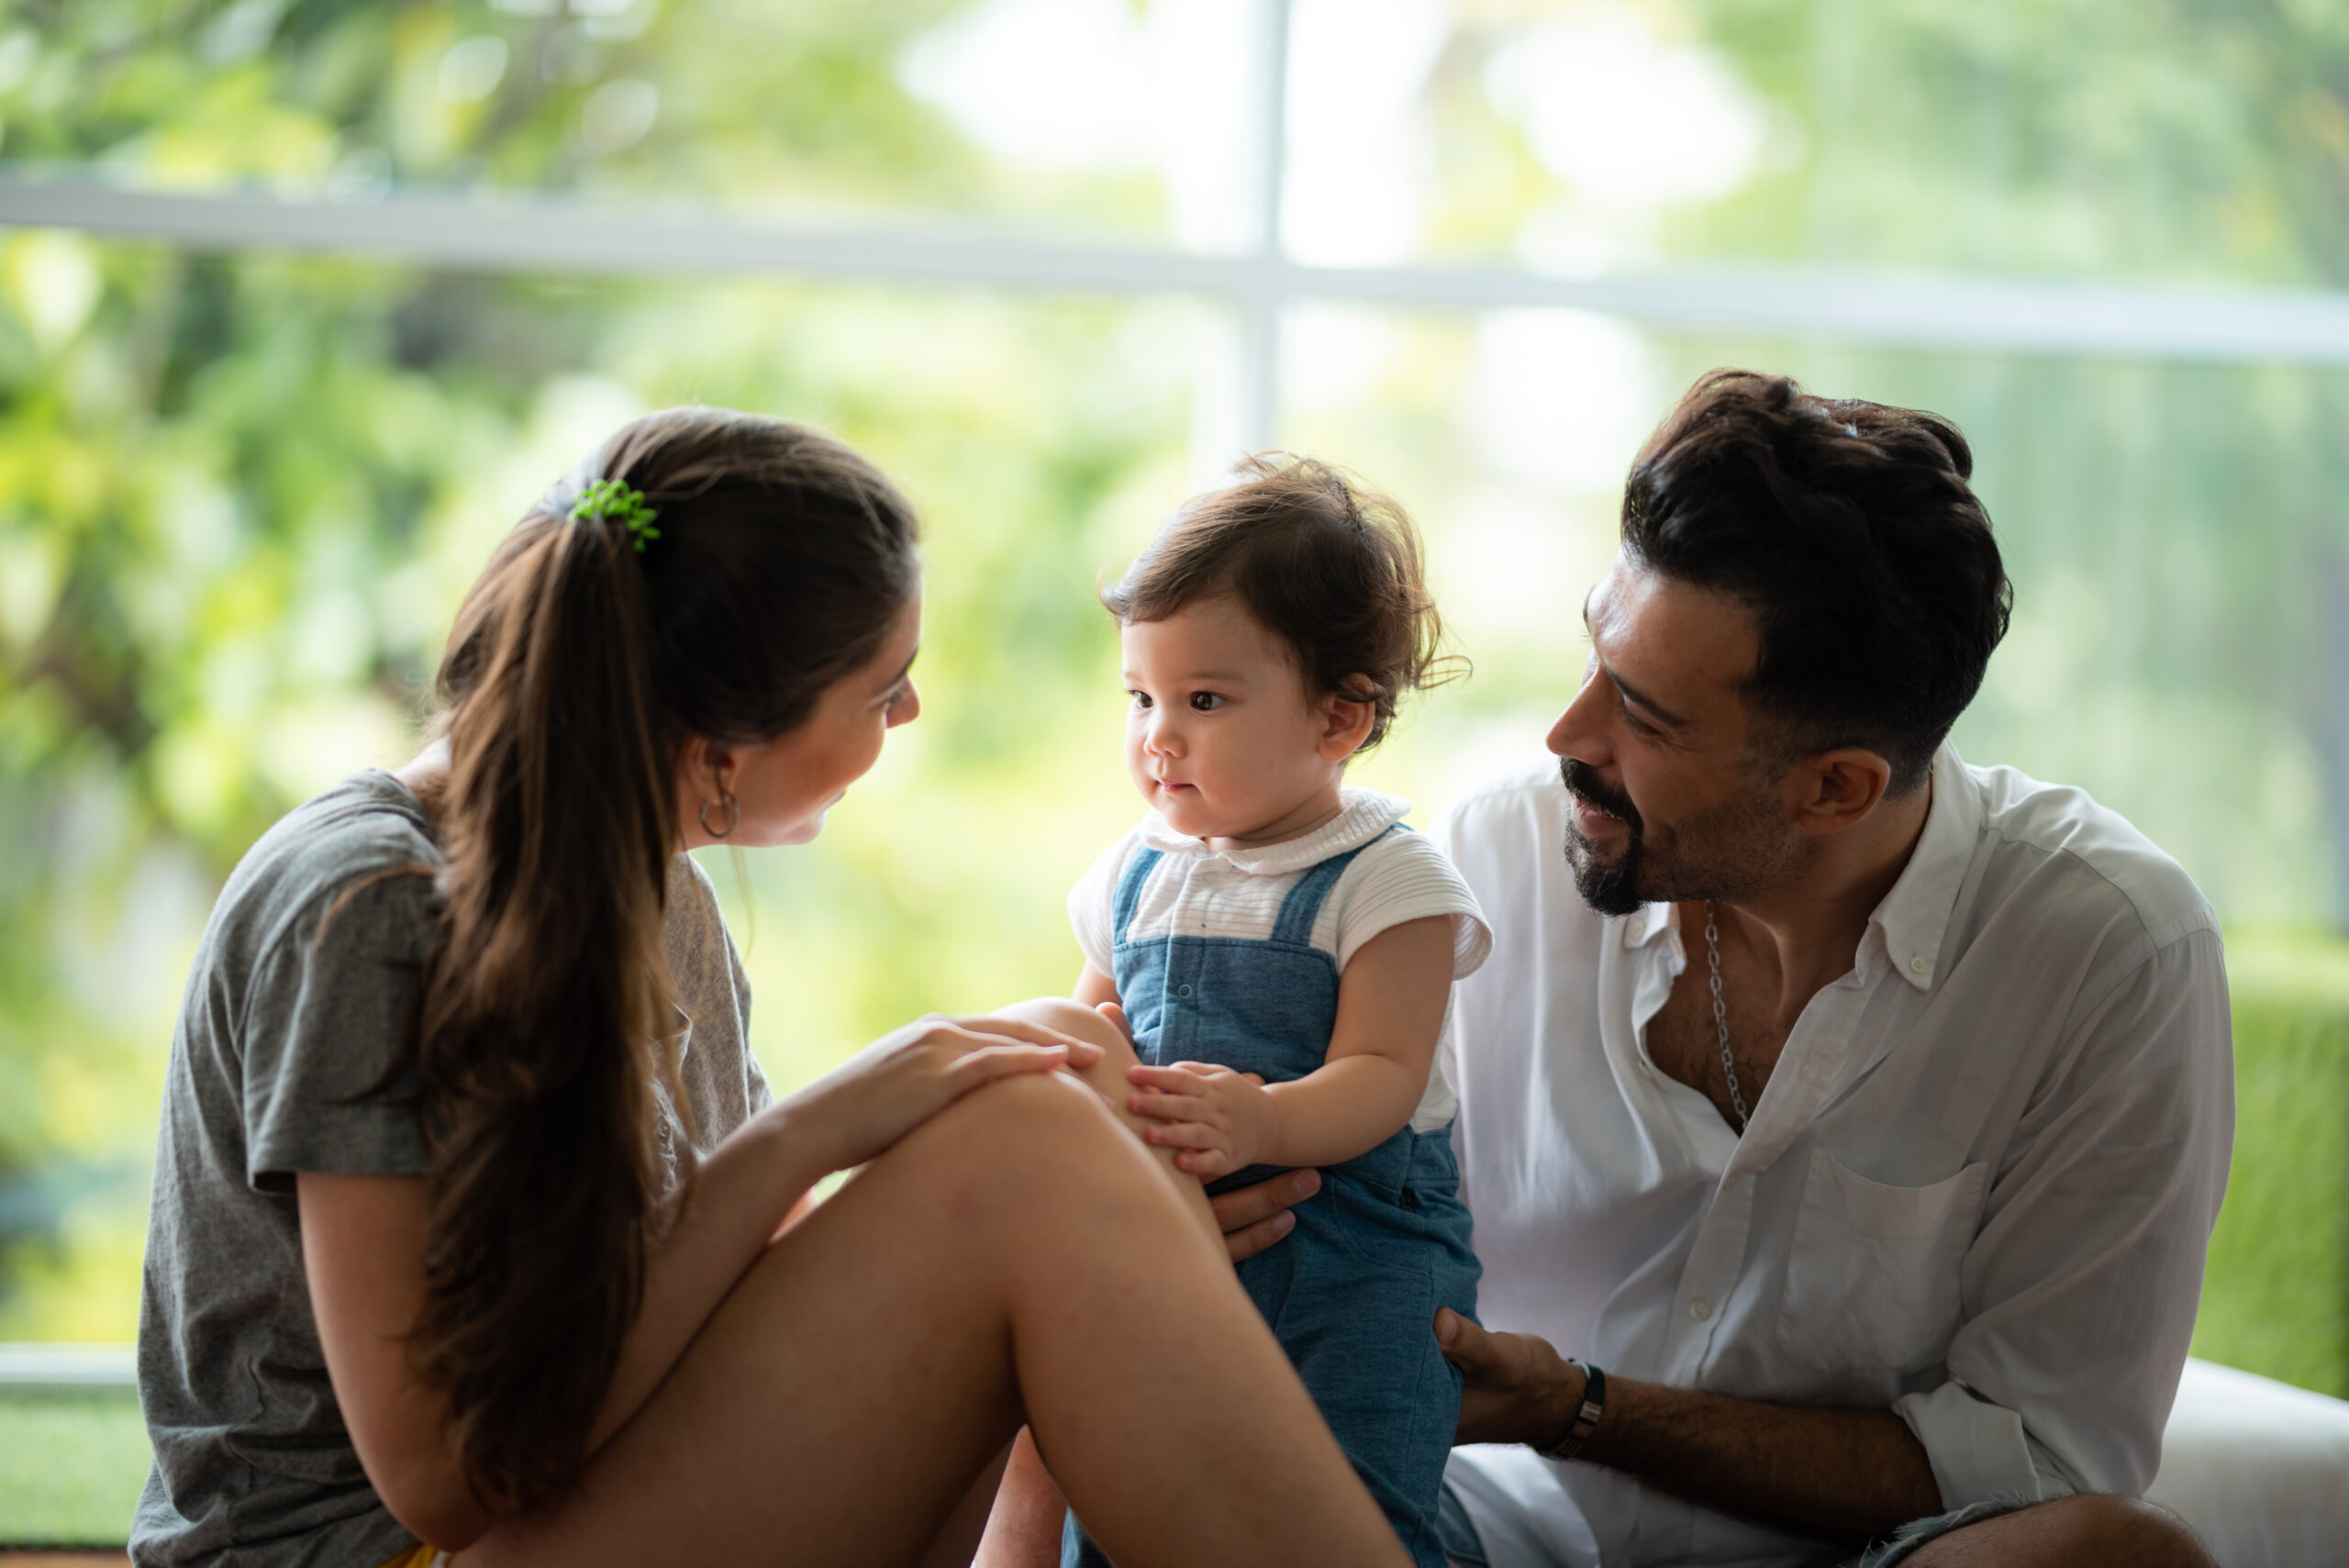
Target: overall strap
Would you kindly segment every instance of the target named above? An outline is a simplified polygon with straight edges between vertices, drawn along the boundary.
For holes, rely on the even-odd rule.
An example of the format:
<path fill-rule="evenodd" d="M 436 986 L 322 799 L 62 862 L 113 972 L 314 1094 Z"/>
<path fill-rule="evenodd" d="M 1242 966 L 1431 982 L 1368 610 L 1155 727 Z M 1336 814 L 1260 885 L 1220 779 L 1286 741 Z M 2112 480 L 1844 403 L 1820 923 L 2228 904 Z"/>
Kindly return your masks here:
<path fill-rule="evenodd" d="M 1152 871 L 1163 857 L 1162 851 L 1144 846 L 1130 858 L 1120 876 L 1114 896 L 1112 935 L 1113 946 L 1124 944 L 1128 939 L 1129 927 L 1137 907 L 1141 891 Z"/>
<path fill-rule="evenodd" d="M 1325 898 L 1357 855 L 1397 830 L 1409 831 L 1398 821 L 1365 843 L 1310 867 L 1292 887 L 1284 901 L 1271 940 L 1300 947 L 1309 945 L 1312 931 Z"/>

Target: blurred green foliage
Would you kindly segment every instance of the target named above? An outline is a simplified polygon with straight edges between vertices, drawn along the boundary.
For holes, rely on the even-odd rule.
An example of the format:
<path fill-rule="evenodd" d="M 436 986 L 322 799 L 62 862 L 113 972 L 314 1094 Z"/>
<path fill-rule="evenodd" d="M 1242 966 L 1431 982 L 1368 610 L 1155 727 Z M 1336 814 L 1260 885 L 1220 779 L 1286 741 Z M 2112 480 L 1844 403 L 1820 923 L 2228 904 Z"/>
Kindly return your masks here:
<path fill-rule="evenodd" d="M 0 1399 L 0 1547 L 120 1547 L 126 1542 L 130 1517 L 152 1459 L 138 1403 L 128 1398 L 28 1396 Z"/>
<path fill-rule="evenodd" d="M 767 409 L 829 425 L 902 477 L 929 518 L 925 711 L 807 851 L 712 860 L 759 994 L 755 1045 L 780 1083 L 799 1082 L 915 1010 L 976 1008 L 1070 982 L 1063 890 L 1135 810 L 1121 769 L 1112 644 L 1091 588 L 1186 488 L 1212 305 L 739 282 L 485 277 L 0 230 L 0 1338 L 128 1338 L 162 1053 L 195 934 L 226 869 L 277 813 L 358 766 L 403 756 L 453 603 L 510 519 L 607 428 L 641 409 L 690 399 Z M 2016 628 L 1959 740 L 1969 755 L 2086 784 L 2179 854 L 2232 919 L 2316 925 L 2340 914 L 2335 843 L 2349 726 L 2333 606 L 2344 584 L 2344 377 L 2294 367 L 2151 365 L 1636 335 L 1612 324 L 1305 307 L 1290 322 L 1283 436 L 1394 489 L 1427 527 L 1444 602 L 1478 677 L 1424 704 L 1360 776 L 1437 807 L 1477 770 L 1536 753 L 1543 718 L 1582 666 L 1572 606 L 1607 560 L 1616 475 L 1664 402 L 1697 369 L 1735 360 L 1797 371 L 1824 390 L 1936 407 L 1969 429 L 2021 591 Z M 1918 266 L 2254 284 L 2347 283 L 2349 25 L 2326 6 L 1819 0 L 1460 1 L 1419 96 L 1429 177 L 1414 247 L 1420 254 Z M 907 50 L 1008 0 L 654 1 L 0 0 L 0 158 L 153 185 L 364 199 L 418 185 L 908 220 L 942 215 L 1152 239 L 1178 227 L 1167 182 L 1145 167 L 1056 165 L 1003 156 L 904 82 Z M 1628 17 L 1674 60 L 1720 61 L 1763 127 L 1752 172 L 1718 198 L 1626 208 L 1548 164 L 1495 75 L 1541 29 Z M 2337 1389 L 2342 1284 L 2232 1207 L 2214 1258 L 2213 1354 Z M 2287 985 L 2244 1005 L 2246 1112 L 2273 1076 L 2275 1146 L 2338 1168 L 2343 1141 L 2289 1086 L 2338 1070 L 2349 1045 Z M 2239 1212 L 2264 1214 L 2275 1169 L 2238 1162 Z"/>
<path fill-rule="evenodd" d="M 2229 942 L 2229 967 L 2236 1031 L 2237 1141 L 2225 1205 L 2212 1240 L 2194 1345 L 2195 1354 L 2349 1398 L 2349 943 L 2258 933 Z"/>

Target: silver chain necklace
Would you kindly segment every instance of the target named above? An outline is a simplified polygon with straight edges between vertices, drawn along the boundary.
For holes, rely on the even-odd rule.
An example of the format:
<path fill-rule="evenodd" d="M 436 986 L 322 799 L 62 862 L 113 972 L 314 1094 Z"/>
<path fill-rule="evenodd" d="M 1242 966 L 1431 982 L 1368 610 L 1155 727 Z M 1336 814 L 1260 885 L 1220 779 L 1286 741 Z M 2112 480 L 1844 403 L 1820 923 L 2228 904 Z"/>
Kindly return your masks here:
<path fill-rule="evenodd" d="M 1737 1118 L 1738 1129 L 1742 1134 L 1750 1119 L 1750 1113 L 1742 1092 L 1730 1043 L 1713 903 L 1708 900 L 1704 906 L 1706 919 L 1704 933 L 1708 948 L 1712 1010 L 1729 1095 Z"/>

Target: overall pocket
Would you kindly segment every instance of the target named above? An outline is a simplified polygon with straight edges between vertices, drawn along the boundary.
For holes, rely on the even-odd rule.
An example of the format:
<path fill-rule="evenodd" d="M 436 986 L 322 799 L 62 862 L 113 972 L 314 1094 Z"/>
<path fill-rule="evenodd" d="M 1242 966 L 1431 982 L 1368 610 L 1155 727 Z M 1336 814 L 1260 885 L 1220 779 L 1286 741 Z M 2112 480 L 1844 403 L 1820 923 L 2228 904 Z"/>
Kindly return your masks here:
<path fill-rule="evenodd" d="M 1778 1348 L 1794 1365 L 1838 1376 L 1820 1395 L 1872 1399 L 1892 1396 L 1903 1377 L 1940 1361 L 1959 1321 L 1961 1267 L 1979 1223 L 1990 1170 L 1987 1162 L 1971 1163 L 1949 1178 L 1920 1187 L 1891 1186 L 1854 1173 L 1823 1150 L 1813 1151 L 1788 1262 L 1776 1332 Z"/>

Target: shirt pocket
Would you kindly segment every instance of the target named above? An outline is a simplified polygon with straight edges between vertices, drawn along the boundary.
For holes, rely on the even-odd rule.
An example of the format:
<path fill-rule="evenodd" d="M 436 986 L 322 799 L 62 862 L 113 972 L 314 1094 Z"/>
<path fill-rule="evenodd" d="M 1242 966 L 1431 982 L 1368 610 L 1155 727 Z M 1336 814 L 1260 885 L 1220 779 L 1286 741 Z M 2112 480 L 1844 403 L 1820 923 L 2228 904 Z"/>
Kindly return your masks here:
<path fill-rule="evenodd" d="M 1973 1162 L 1945 1180 L 1918 1187 L 1890 1186 L 1854 1173 L 1823 1150 L 1813 1150 L 1788 1261 L 1776 1335 L 1779 1350 L 1795 1364 L 1835 1376 L 1825 1396 L 1886 1397 L 1897 1393 L 1900 1379 L 1941 1362 L 1960 1318 L 1961 1267 L 1979 1222 L 1989 1170 L 1987 1162 Z"/>

